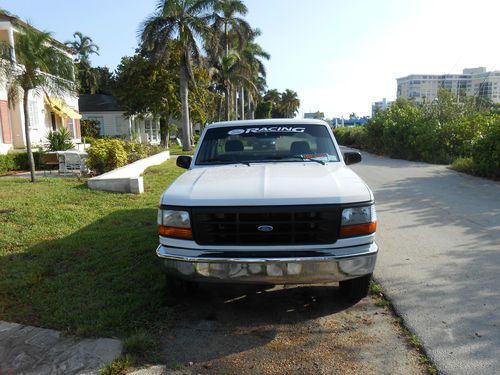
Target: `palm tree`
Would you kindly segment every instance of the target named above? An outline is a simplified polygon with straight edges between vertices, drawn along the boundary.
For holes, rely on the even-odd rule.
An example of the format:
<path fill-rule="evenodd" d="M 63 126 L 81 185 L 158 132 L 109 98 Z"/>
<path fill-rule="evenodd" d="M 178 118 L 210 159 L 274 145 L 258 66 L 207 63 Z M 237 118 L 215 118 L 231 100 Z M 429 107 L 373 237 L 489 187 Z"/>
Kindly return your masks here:
<path fill-rule="evenodd" d="M 225 102 L 226 119 L 231 121 L 231 95 L 236 91 L 232 90 L 238 85 L 248 87 L 256 91 L 257 89 L 246 69 L 246 65 L 242 63 L 240 55 L 235 51 L 230 51 L 228 56 L 219 57 L 210 70 L 212 79 L 217 82 L 220 90 L 224 92 Z"/>
<path fill-rule="evenodd" d="M 30 122 L 28 106 L 29 91 L 34 91 L 36 95 L 60 96 L 74 90 L 73 73 L 73 63 L 63 52 L 52 45 L 51 33 L 41 32 L 28 25 L 25 27 L 21 27 L 16 39 L 16 60 L 19 65 L 9 63 L 3 52 L 0 58 L 0 77 L 6 77 L 9 105 L 15 106 L 22 92 L 25 135 L 32 182 L 35 182 L 35 170 L 30 137 Z"/>
<path fill-rule="evenodd" d="M 287 88 L 283 94 L 282 92 L 281 99 L 281 105 L 285 118 L 293 118 L 298 111 L 300 106 L 300 101 L 296 92 L 288 89 Z"/>
<path fill-rule="evenodd" d="M 251 107 L 254 104 L 255 100 L 265 88 L 265 84 L 266 70 L 262 59 L 270 60 L 270 55 L 262 49 L 262 47 L 254 41 L 255 37 L 261 35 L 260 30 L 257 29 L 252 31 L 241 54 L 243 62 L 246 67 L 254 87 L 242 86 L 241 89 L 241 106 L 242 106 L 241 110 L 242 120 L 245 116 L 245 106 L 244 104 L 245 90 L 247 90 L 248 104 L 252 119 L 253 117 L 253 111 Z"/>
<path fill-rule="evenodd" d="M 272 90 L 268 90 L 264 96 L 264 100 L 272 103 L 272 117 L 274 118 L 278 118 L 283 117 L 283 115 L 281 105 L 281 93 L 276 89 L 270 89 Z"/>
<path fill-rule="evenodd" d="M 78 62 L 84 62 L 89 63 L 89 58 L 90 54 L 95 54 L 99 55 L 98 50 L 99 52 L 99 47 L 95 44 L 91 38 L 82 34 L 82 33 L 78 31 L 73 34 L 73 37 L 76 39 L 73 41 L 69 41 L 65 42 L 65 45 L 73 49 L 77 57 Z"/>
<path fill-rule="evenodd" d="M 239 50 L 241 51 L 245 44 L 246 40 L 252 29 L 248 23 L 242 18 L 238 17 L 238 14 L 245 15 L 248 11 L 246 5 L 240 0 L 216 0 L 214 4 L 214 14 L 212 15 L 213 21 L 213 27 L 217 33 L 222 34 L 222 38 L 220 39 L 224 48 L 224 56 L 228 57 L 230 49 L 235 49 L 235 46 L 231 42 L 233 37 L 237 38 Z"/>
<path fill-rule="evenodd" d="M 171 41 L 175 41 L 181 50 L 180 70 L 179 74 L 180 84 L 180 93 L 182 109 L 183 151 L 191 151 L 191 144 L 189 112 L 189 99 L 188 80 L 194 81 L 192 66 L 194 62 L 201 63 L 200 54 L 199 40 L 208 34 L 209 13 L 213 8 L 213 0 L 159 0 L 156 12 L 143 23 L 140 33 L 144 49 L 152 54 L 158 60 L 168 60 L 170 51 Z"/>

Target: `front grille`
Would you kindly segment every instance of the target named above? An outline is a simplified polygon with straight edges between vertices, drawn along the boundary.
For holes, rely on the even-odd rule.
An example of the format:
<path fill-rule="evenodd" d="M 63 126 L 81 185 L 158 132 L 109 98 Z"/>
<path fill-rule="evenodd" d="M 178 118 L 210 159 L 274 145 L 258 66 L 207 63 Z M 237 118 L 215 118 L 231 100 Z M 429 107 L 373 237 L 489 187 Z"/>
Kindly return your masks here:
<path fill-rule="evenodd" d="M 282 206 L 250 207 L 205 207 L 193 208 L 191 212 L 194 240 L 201 245 L 271 245 L 300 244 L 328 244 L 336 242 L 339 232 L 340 206 L 324 205 L 322 206 Z M 267 232 L 258 231 L 259 226 L 272 226 L 274 230 Z"/>

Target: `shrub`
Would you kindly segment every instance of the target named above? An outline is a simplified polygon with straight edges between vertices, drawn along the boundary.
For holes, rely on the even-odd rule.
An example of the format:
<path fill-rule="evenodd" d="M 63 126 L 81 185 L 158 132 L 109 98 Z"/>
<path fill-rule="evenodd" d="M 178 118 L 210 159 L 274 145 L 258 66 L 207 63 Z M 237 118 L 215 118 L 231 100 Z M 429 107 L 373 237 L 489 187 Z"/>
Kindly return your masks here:
<path fill-rule="evenodd" d="M 474 145 L 472 151 L 472 157 L 477 169 L 478 173 L 484 176 L 494 178 L 500 178 L 500 117 L 496 116 L 493 122 L 492 122 L 483 128 L 482 133 L 477 141 Z"/>
<path fill-rule="evenodd" d="M 0 155 L 0 173 L 4 173 L 9 171 L 22 170 L 29 170 L 29 165 L 28 156 L 26 152 L 22 152 L 18 153 L 11 153 L 4 155 Z M 33 156 L 35 164 L 35 169 L 40 169 L 40 158 L 41 152 L 33 152 Z"/>
<path fill-rule="evenodd" d="M 87 138 L 87 137 L 92 138 L 98 138 L 100 135 L 100 122 L 95 120 L 82 119 L 80 123 L 81 129 L 81 136 Z"/>
<path fill-rule="evenodd" d="M 70 149 L 74 147 L 73 143 L 71 141 L 71 136 L 68 130 L 64 128 L 60 128 L 59 130 L 49 132 L 46 137 L 49 143 L 49 151 L 65 151 Z"/>
<path fill-rule="evenodd" d="M 0 173 L 2 173 L 18 169 L 15 162 L 12 154 L 7 154 L 5 155 L 0 155 Z"/>
<path fill-rule="evenodd" d="M 354 127 L 347 127 L 337 128 L 333 131 L 336 139 L 341 145 L 363 149 L 368 148 L 368 140 L 367 129 L 363 126 L 356 126 Z"/>
<path fill-rule="evenodd" d="M 451 169 L 461 172 L 462 172 L 474 175 L 477 174 L 477 167 L 474 162 L 472 158 L 459 158 L 455 160 L 454 160 L 452 164 L 451 165 Z"/>
<path fill-rule="evenodd" d="M 124 147 L 125 150 L 127 154 L 128 163 L 131 163 L 144 158 L 148 156 L 148 145 L 136 142 L 131 141 L 129 142 L 125 142 Z"/>
<path fill-rule="evenodd" d="M 99 174 L 107 172 L 127 164 L 127 153 L 125 150 L 125 143 L 123 140 L 115 139 L 97 139 L 87 150 L 88 153 L 87 166 L 93 171 Z"/>

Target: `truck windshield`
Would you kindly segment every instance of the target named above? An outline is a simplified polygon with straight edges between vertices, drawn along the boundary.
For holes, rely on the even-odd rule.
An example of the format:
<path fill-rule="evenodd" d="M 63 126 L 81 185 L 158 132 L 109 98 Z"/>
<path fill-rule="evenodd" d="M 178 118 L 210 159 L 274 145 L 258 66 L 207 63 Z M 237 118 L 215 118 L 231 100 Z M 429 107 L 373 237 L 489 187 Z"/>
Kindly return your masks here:
<path fill-rule="evenodd" d="M 224 127 L 208 129 L 203 139 L 196 161 L 196 165 L 206 165 L 236 163 L 240 163 L 289 162 L 316 161 L 323 164 L 327 162 L 338 162 L 339 158 L 330 134 L 325 126 L 317 125 L 287 125 L 283 126 L 263 125 L 243 127 L 245 126 Z"/>

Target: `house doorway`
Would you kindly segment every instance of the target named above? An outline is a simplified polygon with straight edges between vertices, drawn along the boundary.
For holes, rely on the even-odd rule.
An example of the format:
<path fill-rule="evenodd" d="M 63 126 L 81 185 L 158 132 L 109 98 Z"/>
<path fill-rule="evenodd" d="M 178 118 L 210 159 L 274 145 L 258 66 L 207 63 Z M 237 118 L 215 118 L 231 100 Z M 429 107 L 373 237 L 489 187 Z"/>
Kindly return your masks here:
<path fill-rule="evenodd" d="M 52 131 L 56 131 L 57 129 L 56 119 L 55 114 L 54 112 L 51 112 L 51 121 Z"/>

